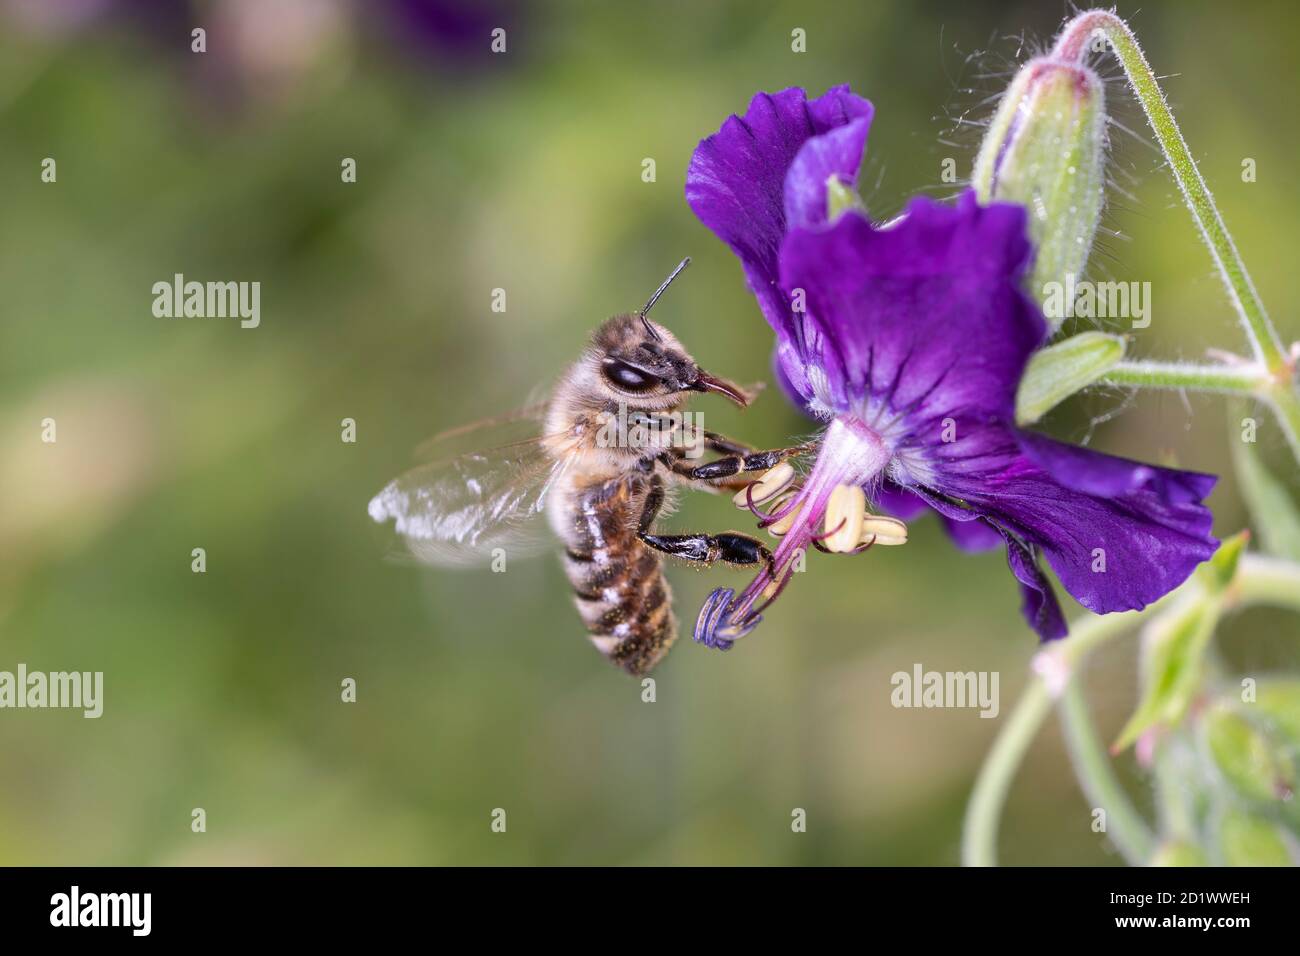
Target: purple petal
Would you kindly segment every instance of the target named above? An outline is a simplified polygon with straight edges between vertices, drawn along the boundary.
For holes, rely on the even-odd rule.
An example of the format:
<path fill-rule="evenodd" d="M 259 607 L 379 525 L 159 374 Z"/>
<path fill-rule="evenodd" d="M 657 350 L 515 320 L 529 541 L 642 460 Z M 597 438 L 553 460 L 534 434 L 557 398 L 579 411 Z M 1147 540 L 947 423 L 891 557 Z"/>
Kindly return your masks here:
<path fill-rule="evenodd" d="M 1086 608 L 1098 613 L 1140 609 L 1182 584 L 1197 565 L 1211 556 L 1219 544 L 1210 534 L 1212 515 L 1199 498 L 1213 486 L 1212 476 L 1149 466 L 1081 448 L 1070 447 L 1040 436 L 1026 436 L 1009 427 L 993 426 L 949 445 L 953 452 L 932 475 L 931 489 L 962 501 L 973 511 L 1040 549 L 1066 589 Z M 1033 456 L 1022 451 L 1022 442 L 1034 447 Z M 957 450 L 963 446 L 970 458 L 961 460 Z M 1045 470 L 1038 462 L 1050 462 L 1053 471 Z"/>
<path fill-rule="evenodd" d="M 1021 277 L 1030 254 L 1023 208 L 1003 203 L 981 208 L 968 191 L 953 208 L 922 198 L 910 203 L 905 219 L 889 229 L 879 230 L 858 214 L 846 214 L 825 230 L 792 230 L 781 250 L 781 286 L 805 291 L 809 315 L 843 365 L 852 391 L 880 400 L 908 417 L 910 428 L 937 442 L 940 421 L 951 416 L 958 424 L 1011 418 L 1019 378 L 1030 354 L 1042 341 L 1047 328 L 1037 307 L 1020 291 Z"/>
<path fill-rule="evenodd" d="M 968 552 L 980 552 L 994 549 L 1003 544 L 1003 536 L 995 527 L 972 513 L 966 512 L 957 517 L 947 513 L 939 515 L 947 533 L 959 549 Z M 923 497 L 890 481 L 886 481 L 875 493 L 875 505 L 889 514 L 906 521 L 910 521 L 933 509 Z"/>
<path fill-rule="evenodd" d="M 1004 537 L 995 526 L 984 520 L 958 521 L 946 516 L 941 516 L 945 529 L 954 543 L 960 550 L 970 553 L 988 551 L 996 548 L 1003 543 Z"/>
<path fill-rule="evenodd" d="M 851 123 L 859 123 L 863 139 L 873 110 L 870 103 L 852 94 L 846 86 L 840 86 L 809 102 L 803 89 L 791 88 L 775 94 L 759 93 L 752 100 L 744 117 L 730 116 L 718 132 L 701 141 L 691 159 L 686 180 L 686 200 L 699 219 L 733 249 L 741 261 L 748 282 L 767 320 L 780 336 L 799 341 L 789 303 L 777 286 L 779 247 L 788 227 L 785 212 L 785 180 L 800 150 L 808 141 Z M 811 175 L 820 159 L 840 161 L 851 148 L 853 132 L 848 142 L 837 140 L 833 158 L 810 154 L 805 170 Z M 796 188 L 795 209 L 802 211 L 811 200 L 806 189 Z M 855 176 L 861 148 L 850 170 L 843 161 L 836 172 Z"/>
<path fill-rule="evenodd" d="M 1064 444 L 1034 433 L 1020 432 L 1018 436 L 1021 448 L 1028 458 L 1067 487 L 1093 495 L 1109 497 L 1149 488 L 1163 500 L 1175 503 L 1197 502 L 1208 496 L 1218 480 L 1215 475 L 1159 467 L 1117 457 L 1097 453 L 1081 447 Z"/>
<path fill-rule="evenodd" d="M 808 406 L 808 399 L 812 392 L 807 376 L 807 368 L 805 360 L 800 356 L 794 341 L 779 339 L 772 356 L 772 366 L 774 375 L 778 385 L 792 404 L 806 415 L 813 415 Z"/>
<path fill-rule="evenodd" d="M 862 108 L 862 116 L 824 135 L 809 139 L 798 152 L 784 181 L 784 212 L 788 228 L 811 227 L 825 223 L 828 217 L 827 182 L 832 175 L 847 185 L 855 186 L 871 121 L 872 107 L 868 102 L 859 100 Z"/>
<path fill-rule="evenodd" d="M 900 520 L 910 521 L 928 511 L 925 500 L 915 493 L 892 482 L 886 480 L 873 496 L 875 506 Z"/>
<path fill-rule="evenodd" d="M 1019 583 L 1022 596 L 1022 613 L 1028 622 L 1044 641 L 1062 638 L 1068 633 L 1068 628 L 1051 584 L 1041 572 L 1033 554 L 1020 542 L 1004 531 L 1000 534 L 1006 541 L 1008 565 Z"/>

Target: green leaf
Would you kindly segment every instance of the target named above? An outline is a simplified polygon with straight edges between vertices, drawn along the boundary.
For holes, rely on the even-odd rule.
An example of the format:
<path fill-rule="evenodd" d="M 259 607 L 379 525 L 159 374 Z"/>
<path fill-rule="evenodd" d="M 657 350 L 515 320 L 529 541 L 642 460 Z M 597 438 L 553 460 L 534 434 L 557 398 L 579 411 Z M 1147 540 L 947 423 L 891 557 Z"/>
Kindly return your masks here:
<path fill-rule="evenodd" d="M 1261 460 L 1254 442 L 1246 441 L 1234 429 L 1230 437 L 1234 467 L 1251 519 L 1252 526 L 1258 534 L 1261 547 L 1265 552 L 1300 562 L 1300 511 L 1284 485 L 1267 468 Z"/>
<path fill-rule="evenodd" d="M 1036 421 L 1059 403 L 1097 380 L 1121 361 L 1125 354 L 1125 341 L 1122 337 L 1098 332 L 1085 332 L 1038 351 L 1031 357 L 1021 381 L 1016 400 L 1016 417 L 1018 424 L 1027 425 Z"/>
<path fill-rule="evenodd" d="M 1208 597 L 1167 610 L 1151 622 L 1143 634 L 1143 696 L 1137 708 L 1110 749 L 1116 753 L 1127 748 L 1145 731 L 1159 724 L 1174 725 L 1182 719 L 1203 678 L 1203 656 L 1219 618 L 1219 602 Z"/>
<path fill-rule="evenodd" d="M 1243 531 L 1221 542 L 1216 552 L 1197 569 L 1198 578 L 1210 594 L 1219 595 L 1230 585 L 1235 577 L 1240 558 L 1250 538 L 1249 531 Z"/>

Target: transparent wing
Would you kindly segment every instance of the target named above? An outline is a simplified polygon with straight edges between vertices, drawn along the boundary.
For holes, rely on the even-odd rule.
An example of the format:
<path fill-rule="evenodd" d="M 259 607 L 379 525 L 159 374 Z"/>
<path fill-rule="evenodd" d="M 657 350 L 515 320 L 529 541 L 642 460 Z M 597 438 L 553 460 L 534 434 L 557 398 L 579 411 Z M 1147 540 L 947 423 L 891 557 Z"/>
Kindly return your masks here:
<path fill-rule="evenodd" d="M 548 404 L 543 399 L 502 414 L 445 430 L 434 435 L 416 447 L 414 456 L 417 461 L 442 461 L 487 449 L 497 449 L 539 439 L 542 420 Z"/>
<path fill-rule="evenodd" d="M 467 566 L 490 561 L 496 548 L 502 548 L 510 559 L 535 554 L 554 547 L 554 541 L 541 518 L 548 494 L 569 463 L 568 456 L 554 454 L 554 443 L 547 443 L 539 433 L 538 414 L 525 410 L 508 420 L 514 430 L 531 427 L 532 435 L 486 449 L 445 457 L 414 468 L 388 484 L 369 504 L 370 517 L 381 523 L 391 520 L 414 556 L 428 563 L 445 566 Z M 477 428 L 456 431 L 458 439 L 500 435 L 496 419 Z"/>

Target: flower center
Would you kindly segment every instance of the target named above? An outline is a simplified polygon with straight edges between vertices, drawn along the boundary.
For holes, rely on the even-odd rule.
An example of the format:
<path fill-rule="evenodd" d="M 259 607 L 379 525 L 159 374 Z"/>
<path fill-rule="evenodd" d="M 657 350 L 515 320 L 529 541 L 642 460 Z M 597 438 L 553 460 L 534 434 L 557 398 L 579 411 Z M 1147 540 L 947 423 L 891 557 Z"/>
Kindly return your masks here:
<path fill-rule="evenodd" d="M 696 622 L 694 640 L 724 650 L 759 624 L 761 611 L 776 599 L 797 570 L 802 570 L 803 560 L 810 544 L 828 552 L 853 553 L 877 543 L 900 544 L 906 540 L 906 527 L 898 520 L 866 514 L 866 488 L 879 481 L 892 456 L 882 437 L 856 417 L 838 417 L 832 420 L 820 443 L 817 459 L 805 483 L 792 494 L 781 490 L 793 477 L 793 470 L 775 469 L 745 492 L 745 505 L 753 508 L 758 501 L 776 501 L 776 506 L 762 518 L 760 525 L 782 536 L 770 565 L 764 568 L 737 598 L 730 588 L 716 589 L 706 601 Z"/>

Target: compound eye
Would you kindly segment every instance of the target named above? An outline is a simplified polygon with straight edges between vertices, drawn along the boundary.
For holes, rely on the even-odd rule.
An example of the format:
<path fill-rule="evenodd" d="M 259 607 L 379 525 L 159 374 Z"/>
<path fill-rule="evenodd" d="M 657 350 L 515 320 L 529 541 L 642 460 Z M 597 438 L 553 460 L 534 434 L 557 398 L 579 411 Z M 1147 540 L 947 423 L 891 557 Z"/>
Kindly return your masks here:
<path fill-rule="evenodd" d="M 639 393 L 648 391 L 661 382 L 659 378 L 636 367 L 616 359 L 606 358 L 603 363 L 603 374 L 609 382 L 618 388 L 628 392 Z"/>

